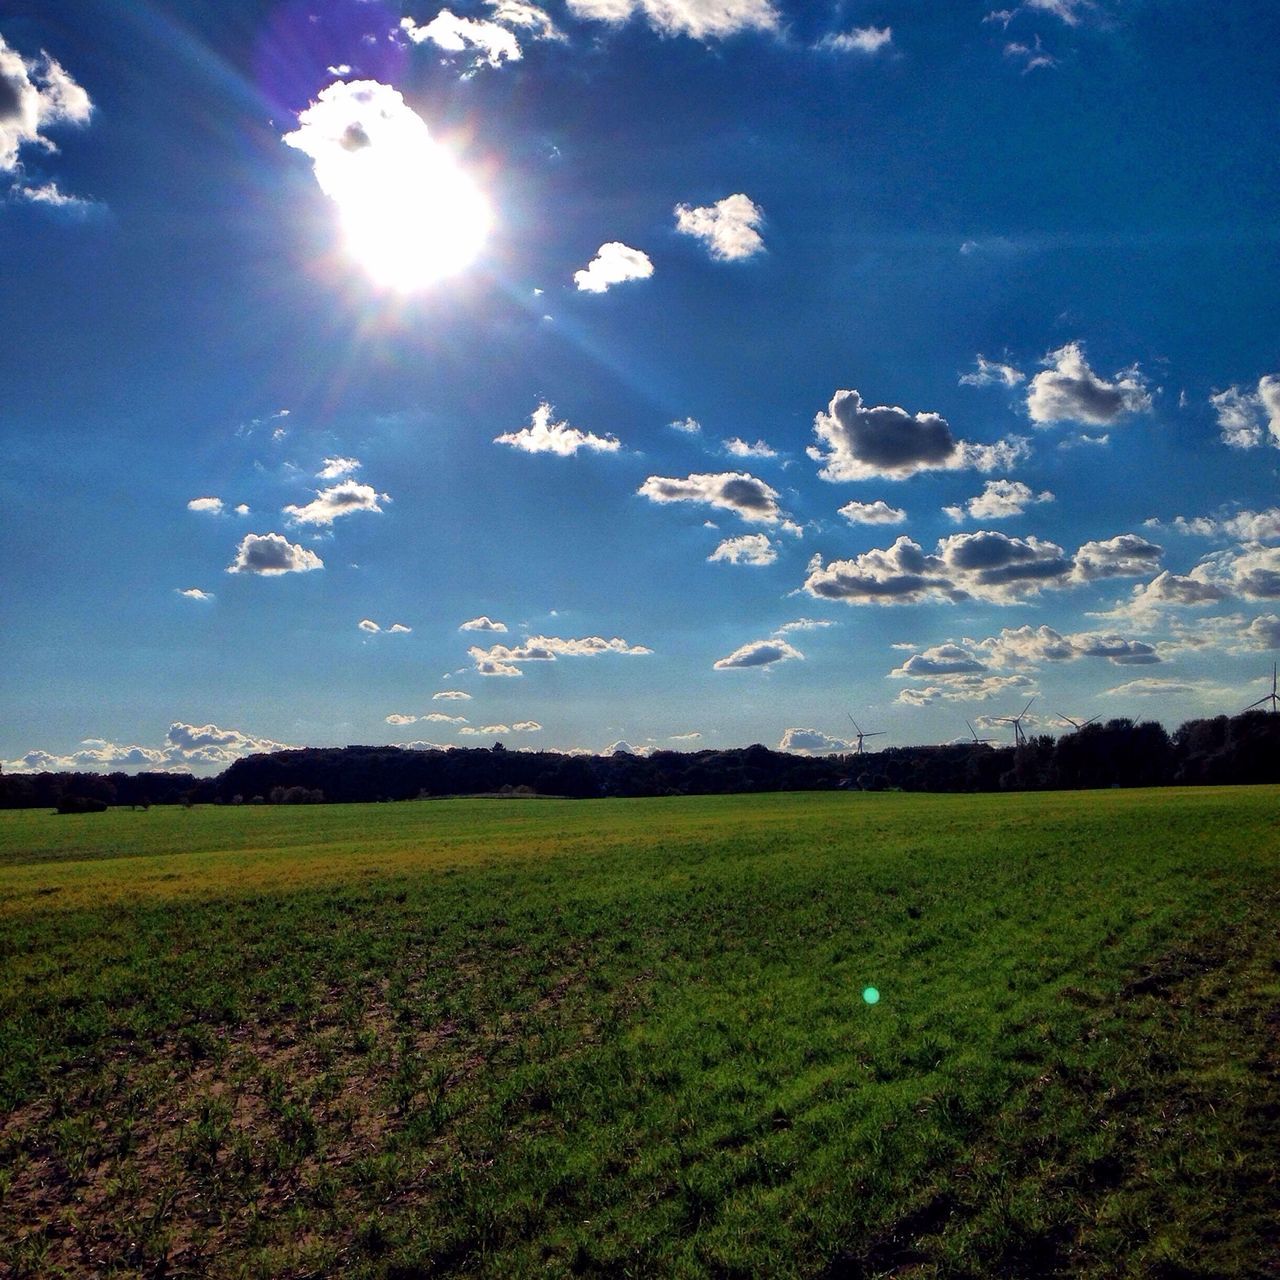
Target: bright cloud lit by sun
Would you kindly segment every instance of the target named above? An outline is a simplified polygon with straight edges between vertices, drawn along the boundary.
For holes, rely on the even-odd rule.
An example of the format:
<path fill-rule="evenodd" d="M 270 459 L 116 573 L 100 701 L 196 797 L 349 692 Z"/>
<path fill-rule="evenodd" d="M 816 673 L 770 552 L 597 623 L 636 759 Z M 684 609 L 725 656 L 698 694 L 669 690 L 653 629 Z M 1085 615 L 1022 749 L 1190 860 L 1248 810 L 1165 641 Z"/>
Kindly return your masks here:
<path fill-rule="evenodd" d="M 299 128 L 283 137 L 286 143 L 311 157 L 319 187 L 336 204 L 348 251 L 377 285 L 404 292 L 418 290 L 466 268 L 480 252 L 493 220 L 487 200 L 446 147 L 433 138 L 425 121 L 406 103 L 398 90 L 373 80 L 331 83 L 298 118 Z"/>

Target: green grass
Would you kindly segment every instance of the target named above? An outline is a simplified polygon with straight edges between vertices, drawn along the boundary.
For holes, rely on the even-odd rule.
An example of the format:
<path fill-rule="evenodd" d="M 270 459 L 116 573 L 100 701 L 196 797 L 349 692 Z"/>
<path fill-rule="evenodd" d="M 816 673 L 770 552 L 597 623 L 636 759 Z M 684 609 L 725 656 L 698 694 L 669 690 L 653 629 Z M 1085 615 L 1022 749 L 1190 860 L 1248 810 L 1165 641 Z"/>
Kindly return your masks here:
<path fill-rule="evenodd" d="M 1280 791 L 1251 789 L 990 796 L 812 794 L 589 802 L 452 801 L 373 806 L 122 811 L 76 817 L 0 812 L 0 1276 L 572 1276 L 1275 1276 L 1279 1265 Z"/>

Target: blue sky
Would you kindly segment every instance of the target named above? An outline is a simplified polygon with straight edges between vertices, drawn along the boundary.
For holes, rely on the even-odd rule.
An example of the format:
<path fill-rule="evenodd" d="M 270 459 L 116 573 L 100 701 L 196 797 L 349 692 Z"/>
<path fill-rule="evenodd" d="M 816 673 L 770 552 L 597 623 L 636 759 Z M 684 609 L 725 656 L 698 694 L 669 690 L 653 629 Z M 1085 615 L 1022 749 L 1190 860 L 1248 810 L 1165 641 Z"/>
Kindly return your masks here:
<path fill-rule="evenodd" d="M 1035 698 L 1040 730 L 1060 729 L 1053 713 L 1180 720 L 1236 710 L 1260 695 L 1280 643 L 1280 230 L 1277 226 L 1280 16 L 1273 5 L 1037 0 L 994 13 L 990 4 L 846 3 L 792 6 L 773 0 L 499 0 L 448 7 L 367 0 L 243 3 L 49 2 L 0 13 L 0 298 L 7 330 L 1 402 L 4 767 L 216 767 L 259 746 L 406 742 L 564 749 L 845 745 L 852 715 L 888 745 L 950 740 Z"/>

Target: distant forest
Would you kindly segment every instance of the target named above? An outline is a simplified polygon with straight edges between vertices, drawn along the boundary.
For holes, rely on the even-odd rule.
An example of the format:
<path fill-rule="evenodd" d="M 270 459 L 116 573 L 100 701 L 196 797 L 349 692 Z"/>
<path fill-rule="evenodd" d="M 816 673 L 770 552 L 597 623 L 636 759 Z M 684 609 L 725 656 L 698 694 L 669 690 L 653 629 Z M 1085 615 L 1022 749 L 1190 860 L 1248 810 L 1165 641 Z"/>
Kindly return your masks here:
<path fill-rule="evenodd" d="M 870 753 L 807 757 L 774 751 L 760 745 L 737 749 L 596 756 L 505 750 L 500 743 L 488 749 L 419 750 L 388 746 L 297 749 L 254 755 L 235 762 L 214 779 L 185 773 L 49 773 L 0 775 L 0 808 L 81 807 L 76 801 L 121 805 L 364 802 L 465 795 L 535 795 L 588 798 L 838 789 L 959 792 L 1280 782 L 1280 714 L 1251 710 L 1237 716 L 1188 721 L 1171 736 L 1160 723 L 1115 719 L 1057 737 L 1032 735 L 1018 747 L 970 743 L 892 748 Z"/>

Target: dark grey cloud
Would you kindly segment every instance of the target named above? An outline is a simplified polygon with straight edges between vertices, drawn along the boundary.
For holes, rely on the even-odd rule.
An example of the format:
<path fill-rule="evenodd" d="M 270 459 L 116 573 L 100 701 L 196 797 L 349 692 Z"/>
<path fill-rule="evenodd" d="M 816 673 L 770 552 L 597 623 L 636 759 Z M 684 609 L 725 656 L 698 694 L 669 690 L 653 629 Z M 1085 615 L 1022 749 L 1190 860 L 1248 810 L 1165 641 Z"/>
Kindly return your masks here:
<path fill-rule="evenodd" d="M 1082 343 L 1071 342 L 1052 352 L 1045 359 L 1046 368 L 1032 379 L 1028 389 L 1027 408 L 1032 421 L 1043 425 L 1063 421 L 1100 425 L 1109 424 L 1124 416 L 1150 410 L 1151 398 L 1146 381 L 1136 367 L 1120 371 L 1110 382 L 1098 376 L 1086 362 Z"/>

